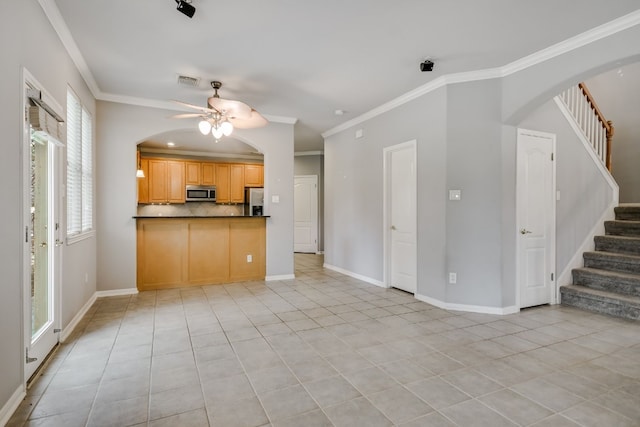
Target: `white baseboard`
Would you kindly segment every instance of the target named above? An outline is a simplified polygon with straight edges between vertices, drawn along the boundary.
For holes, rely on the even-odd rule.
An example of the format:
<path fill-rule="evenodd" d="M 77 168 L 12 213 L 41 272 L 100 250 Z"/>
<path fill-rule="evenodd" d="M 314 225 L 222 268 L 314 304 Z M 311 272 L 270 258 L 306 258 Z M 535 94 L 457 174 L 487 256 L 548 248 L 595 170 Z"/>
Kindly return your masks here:
<path fill-rule="evenodd" d="M 317 250 L 316 255 L 324 255 L 324 251 L 318 251 Z"/>
<path fill-rule="evenodd" d="M 265 277 L 265 281 L 272 281 L 287 280 L 291 280 L 295 279 L 295 275 L 293 274 L 288 274 L 286 275 L 275 275 L 267 276 Z"/>
<path fill-rule="evenodd" d="M 96 291 L 92 296 L 76 314 L 69 324 L 61 331 L 60 337 L 60 342 L 63 342 L 71 335 L 78 324 L 98 298 L 103 297 L 137 294 L 138 292 L 137 288 L 126 288 L 128 289 L 123 289 L 104 291 Z"/>
<path fill-rule="evenodd" d="M 340 273 L 354 278 L 380 287 L 387 288 L 387 286 L 382 282 L 378 280 L 362 275 L 343 269 L 339 267 L 324 263 L 323 266 L 324 268 L 335 271 Z"/>
<path fill-rule="evenodd" d="M 415 298 L 419 300 L 442 309 L 448 310 L 469 312 L 476 313 L 500 315 L 506 315 L 519 312 L 520 310 L 517 306 L 497 307 L 481 306 L 461 304 L 451 303 L 444 302 L 427 296 L 415 293 Z"/>
<path fill-rule="evenodd" d="M 98 298 L 105 297 L 118 296 L 129 295 L 133 295 L 138 294 L 138 289 L 136 288 L 129 288 L 125 289 L 121 289 L 104 291 L 97 291 L 96 293 L 96 297 Z"/>
<path fill-rule="evenodd" d="M 26 391 L 24 385 L 20 385 L 10 398 L 2 408 L 0 408 L 0 426 L 5 426 L 9 421 L 12 416 L 15 412 L 26 395 Z"/>
<path fill-rule="evenodd" d="M 64 342 L 73 332 L 75 328 L 97 299 L 97 292 L 95 292 L 84 305 L 76 314 L 66 327 L 64 327 L 59 336 L 60 342 Z"/>

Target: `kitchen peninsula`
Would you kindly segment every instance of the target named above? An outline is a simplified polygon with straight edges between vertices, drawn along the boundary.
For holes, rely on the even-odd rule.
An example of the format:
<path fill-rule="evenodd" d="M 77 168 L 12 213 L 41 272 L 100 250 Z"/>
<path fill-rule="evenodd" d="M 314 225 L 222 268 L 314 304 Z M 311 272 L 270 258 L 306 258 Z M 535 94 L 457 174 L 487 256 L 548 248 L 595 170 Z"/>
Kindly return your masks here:
<path fill-rule="evenodd" d="M 138 179 L 138 207 L 136 217 L 137 249 L 137 289 L 142 290 L 163 289 L 254 280 L 264 280 L 266 272 L 266 216 L 262 216 L 261 207 L 258 216 L 249 216 L 249 206 L 245 206 L 245 190 L 263 186 L 263 164 L 224 163 L 220 161 L 173 158 L 141 157 L 138 152 L 138 167 L 144 171 L 144 176 Z M 206 186 L 217 190 L 211 201 L 194 201 L 185 197 L 185 191 L 193 186 Z"/>
<path fill-rule="evenodd" d="M 137 286 L 139 290 L 161 289 L 252 280 L 264 280 L 266 272 L 266 217 L 262 216 L 165 217 L 159 216 L 149 217 L 137 216 Z"/>

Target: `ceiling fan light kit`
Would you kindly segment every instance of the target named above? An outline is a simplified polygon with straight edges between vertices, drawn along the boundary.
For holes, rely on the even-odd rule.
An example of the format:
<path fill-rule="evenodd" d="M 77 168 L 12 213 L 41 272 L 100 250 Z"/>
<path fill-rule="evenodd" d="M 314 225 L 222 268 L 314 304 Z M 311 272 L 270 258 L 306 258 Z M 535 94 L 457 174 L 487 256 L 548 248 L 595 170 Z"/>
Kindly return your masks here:
<path fill-rule="evenodd" d="M 197 127 L 203 135 L 212 134 L 217 143 L 224 136 L 229 136 L 233 132 L 234 128 L 254 128 L 263 126 L 267 124 L 267 120 L 255 110 L 243 102 L 220 98 L 218 91 L 222 86 L 221 81 L 212 81 L 211 85 L 214 90 L 214 95 L 207 100 L 207 107 L 200 107 L 182 102 L 175 101 L 182 105 L 199 111 L 199 113 L 183 114 L 173 116 L 173 118 L 184 118 L 201 117 Z"/>

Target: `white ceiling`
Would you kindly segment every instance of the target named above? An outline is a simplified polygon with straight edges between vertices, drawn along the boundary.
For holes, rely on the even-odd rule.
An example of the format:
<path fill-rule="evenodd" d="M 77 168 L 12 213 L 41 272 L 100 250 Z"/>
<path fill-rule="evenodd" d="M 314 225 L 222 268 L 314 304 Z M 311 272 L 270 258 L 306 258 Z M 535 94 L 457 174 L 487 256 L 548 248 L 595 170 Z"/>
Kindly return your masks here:
<path fill-rule="evenodd" d="M 296 118 L 295 133 L 296 151 L 322 150 L 322 133 L 444 75 L 500 67 L 638 9 L 639 0 L 617 0 L 613 2 L 598 0 L 483 0 L 404 0 L 397 2 L 374 0 L 330 0 L 318 1 L 282 0 L 240 0 L 236 1 L 192 0 L 197 12 L 192 20 L 178 12 L 174 0 L 112 0 L 106 1 L 40 0 L 45 8 L 58 8 L 63 21 L 80 52 L 72 54 L 97 98 L 146 105 L 164 105 L 174 99 L 204 106 L 212 92 L 209 82 L 214 79 L 223 81 L 221 97 L 241 100 L 273 119 Z M 179 86 L 176 79 L 179 74 L 201 78 L 197 88 Z M 434 72 L 420 72 L 418 63 L 430 56 L 435 63 Z M 334 115 L 336 109 L 345 110 L 344 116 Z"/>

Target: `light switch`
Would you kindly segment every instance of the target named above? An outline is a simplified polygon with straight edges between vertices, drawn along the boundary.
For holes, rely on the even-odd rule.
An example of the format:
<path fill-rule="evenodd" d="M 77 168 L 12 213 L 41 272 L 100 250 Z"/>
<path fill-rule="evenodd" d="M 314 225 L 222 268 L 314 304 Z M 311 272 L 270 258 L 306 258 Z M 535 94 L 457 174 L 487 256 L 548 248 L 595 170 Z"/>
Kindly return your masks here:
<path fill-rule="evenodd" d="M 355 138 L 358 139 L 363 137 L 363 129 L 357 129 L 355 133 Z"/>
<path fill-rule="evenodd" d="M 279 203 L 279 195 L 273 195 L 271 201 L 271 202 L 275 204 Z"/>
<path fill-rule="evenodd" d="M 461 190 L 449 190 L 449 200 L 453 201 L 457 201 L 461 200 Z"/>

